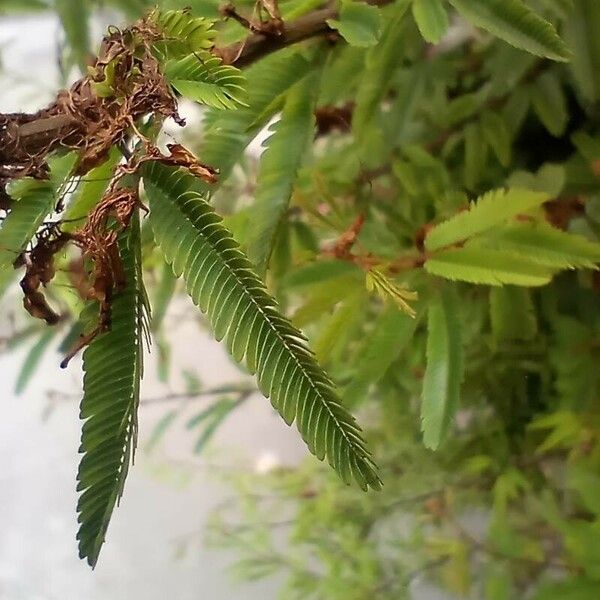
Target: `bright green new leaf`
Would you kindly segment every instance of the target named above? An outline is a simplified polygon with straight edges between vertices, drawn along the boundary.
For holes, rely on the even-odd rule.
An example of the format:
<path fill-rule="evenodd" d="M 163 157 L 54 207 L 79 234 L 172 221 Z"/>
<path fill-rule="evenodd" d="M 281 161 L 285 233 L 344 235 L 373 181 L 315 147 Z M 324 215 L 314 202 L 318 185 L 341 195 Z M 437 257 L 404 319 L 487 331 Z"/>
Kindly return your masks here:
<path fill-rule="evenodd" d="M 356 2 L 352 0 L 345 0 L 342 5 L 338 19 L 330 19 L 326 22 L 330 27 L 337 30 L 351 46 L 367 47 L 376 44 L 381 34 L 381 17 L 379 8 L 362 2 Z"/>
<path fill-rule="evenodd" d="M 366 273 L 366 287 L 368 291 L 375 293 L 385 300 L 389 300 L 395 303 L 398 308 L 414 319 L 416 315 L 416 311 L 409 303 L 417 300 L 418 296 L 417 292 L 402 288 L 388 277 L 379 269 L 373 268 Z"/>
<path fill-rule="evenodd" d="M 588 240 L 582 236 L 566 232 L 555 228 L 544 222 L 515 222 L 495 229 L 483 235 L 479 240 L 482 245 L 500 250 L 513 252 L 533 262 L 551 268 L 558 269 L 588 268 L 595 269 L 600 260 L 600 244 Z"/>
<path fill-rule="evenodd" d="M 219 109 L 235 109 L 238 105 L 246 106 L 245 80 L 239 70 L 229 65 L 223 65 L 220 59 L 208 51 L 198 51 L 179 60 L 169 60 L 164 67 L 165 76 L 171 85 L 186 98 Z"/>
<path fill-rule="evenodd" d="M 498 285 L 509 284 L 527 286 L 539 286 L 544 285 L 550 281 L 554 273 L 552 269 L 536 263 L 513 252 L 502 250 L 495 250 L 471 246 L 439 253 L 426 261 L 425 268 L 429 273 L 452 280 L 488 285 Z"/>
<path fill-rule="evenodd" d="M 207 316 L 217 340 L 223 340 L 236 361 L 244 360 L 250 372 L 255 373 L 261 390 L 289 425 L 294 421 L 309 449 L 320 459 L 326 458 L 347 484 L 353 479 L 363 488 L 381 486 L 375 466 L 361 436 L 360 430 L 352 416 L 345 410 L 335 392 L 331 381 L 318 365 L 303 336 L 278 310 L 274 299 L 270 297 L 236 242 L 222 224 L 221 219 L 199 194 L 190 191 L 194 184 L 193 177 L 156 164 L 144 168 L 144 182 L 150 202 L 150 222 L 157 243 L 176 275 L 183 276 L 189 295 Z"/>
<path fill-rule="evenodd" d="M 80 416 L 85 422 L 83 426 L 80 451 L 83 455 L 79 466 L 77 491 L 81 492 L 77 507 L 80 528 L 77 535 L 80 557 L 85 558 L 92 567 L 96 565 L 114 507 L 122 493 L 130 462 L 134 453 L 137 439 L 137 414 L 140 382 L 142 374 L 142 333 L 145 319 L 144 292 L 141 277 L 141 251 L 139 233 L 139 221 L 135 216 L 127 230 L 119 235 L 119 247 L 127 286 L 115 294 L 112 301 L 110 330 L 95 338 L 83 353 L 84 395 L 81 404 Z"/>
<path fill-rule="evenodd" d="M 470 206 L 468 211 L 461 212 L 450 219 L 438 225 L 427 235 L 425 243 L 427 250 L 432 251 L 460 242 L 485 231 L 513 217 L 530 211 L 549 199 L 548 194 L 522 189 L 501 189 L 488 192 L 482 196 Z"/>
<path fill-rule="evenodd" d="M 521 0 L 449 0 L 464 18 L 514 46 L 536 55 L 559 61 L 568 61 L 571 55 L 566 45 L 561 39 L 552 25 L 534 12 Z"/>
<path fill-rule="evenodd" d="M 428 310 L 428 327 L 425 375 L 424 379 L 421 412 L 421 424 L 424 444 L 433 450 L 437 449 L 446 437 L 459 404 L 460 390 L 463 377 L 464 361 L 461 334 L 459 300 L 454 286 L 446 286 L 430 302 Z"/>
<path fill-rule="evenodd" d="M 412 8 L 413 16 L 421 34 L 426 41 L 435 44 L 439 42 L 445 34 L 449 25 L 448 15 L 445 7 L 441 0 L 413 0 Z"/>
<path fill-rule="evenodd" d="M 156 9 L 150 14 L 150 20 L 162 35 L 162 39 L 153 43 L 153 48 L 156 54 L 164 60 L 182 58 L 198 52 L 209 50 L 213 45 L 216 32 L 213 27 L 214 21 L 201 17 L 194 17 L 189 11 L 173 10 L 164 11 Z"/>

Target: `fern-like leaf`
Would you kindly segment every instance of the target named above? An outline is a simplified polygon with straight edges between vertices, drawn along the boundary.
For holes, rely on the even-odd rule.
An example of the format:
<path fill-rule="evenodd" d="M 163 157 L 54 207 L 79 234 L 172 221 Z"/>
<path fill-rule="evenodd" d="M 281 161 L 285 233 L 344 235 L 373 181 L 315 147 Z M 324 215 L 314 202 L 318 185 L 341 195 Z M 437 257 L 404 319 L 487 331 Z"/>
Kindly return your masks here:
<path fill-rule="evenodd" d="M 519 214 L 526 213 L 539 206 L 549 198 L 549 194 L 522 189 L 514 189 L 504 190 L 500 189 L 488 192 L 482 196 L 470 206 L 468 211 L 463 211 L 432 229 L 426 237 L 425 245 L 428 251 L 433 251 L 460 242 L 490 229 Z"/>
<path fill-rule="evenodd" d="M 206 51 L 198 51 L 179 60 L 169 60 L 164 67 L 164 72 L 170 84 L 186 98 L 219 109 L 234 109 L 240 105 L 245 105 L 244 79 L 239 70 L 233 66 L 223 65 L 221 59 Z"/>
<path fill-rule="evenodd" d="M 198 193 L 189 191 L 193 186 L 193 178 L 180 172 L 155 164 L 144 169 L 144 181 L 150 203 L 150 222 L 157 243 L 177 276 L 183 275 L 187 290 L 193 300 L 207 315 L 217 340 L 224 340 L 236 361 L 244 359 L 250 372 L 256 373 L 259 387 L 289 425 L 295 420 L 299 431 L 311 451 L 320 459 L 326 458 L 346 483 L 354 478 L 363 489 L 381 486 L 375 466 L 361 436 L 360 428 L 338 399 L 331 381 L 318 365 L 306 345 L 304 336 L 279 313 L 275 302 L 267 293 L 262 283 L 252 271 L 250 263 L 222 223 L 220 218 Z"/>
<path fill-rule="evenodd" d="M 314 73 L 308 76 L 291 91 L 286 100 L 280 120 L 272 128 L 273 133 L 264 143 L 266 149 L 261 158 L 260 169 L 257 181 L 256 199 L 252 218 L 253 224 L 248 242 L 248 254 L 260 274 L 266 270 L 271 254 L 278 226 L 288 207 L 297 173 L 306 149 L 314 131 L 314 106 L 318 87 L 316 79 L 318 75 Z"/>
<path fill-rule="evenodd" d="M 567 61 L 570 57 L 570 51 L 551 24 L 535 13 L 521 0 L 449 0 L 464 18 L 514 46 L 536 55 L 558 61 Z"/>
<path fill-rule="evenodd" d="M 431 300 L 428 311 L 427 365 L 423 385 L 423 393 L 421 415 L 424 444 L 431 449 L 436 449 L 446 436 L 450 425 L 458 407 L 460 388 L 463 377 L 464 364 L 459 315 L 459 301 L 454 287 L 447 286 L 442 289 L 439 295 Z"/>
<path fill-rule="evenodd" d="M 112 302 L 110 330 L 93 340 L 83 355 L 84 391 L 80 415 L 85 421 L 82 432 L 80 452 L 84 454 L 79 465 L 77 490 L 81 493 L 77 507 L 80 527 L 77 535 L 80 557 L 85 558 L 92 567 L 96 564 L 115 504 L 121 496 L 129 465 L 134 453 L 137 434 L 137 411 L 139 400 L 139 388 L 142 371 L 142 334 L 144 318 L 144 294 L 141 277 L 141 250 L 139 234 L 139 221 L 135 217 L 126 231 L 119 235 L 119 247 L 126 280 L 126 287 L 115 294 Z"/>

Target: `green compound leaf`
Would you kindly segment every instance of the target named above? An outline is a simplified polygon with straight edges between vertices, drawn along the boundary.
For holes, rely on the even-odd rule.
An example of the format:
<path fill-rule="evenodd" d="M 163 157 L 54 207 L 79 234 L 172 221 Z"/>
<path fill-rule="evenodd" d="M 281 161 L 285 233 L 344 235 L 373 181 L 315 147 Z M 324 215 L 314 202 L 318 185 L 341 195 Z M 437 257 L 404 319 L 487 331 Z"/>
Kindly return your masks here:
<path fill-rule="evenodd" d="M 494 227 L 517 215 L 528 212 L 549 199 L 549 194 L 522 189 L 514 189 L 504 190 L 500 189 L 488 192 L 471 204 L 468 211 L 463 211 L 432 229 L 426 237 L 425 244 L 427 250 L 432 251 L 460 242 Z"/>
<path fill-rule="evenodd" d="M 449 24 L 448 14 L 442 0 L 414 0 L 412 6 L 413 16 L 421 34 L 427 42 L 435 44 L 439 42 L 447 31 Z"/>
<path fill-rule="evenodd" d="M 80 452 L 84 454 L 79 465 L 77 490 L 81 493 L 77 507 L 80 528 L 77 535 L 80 557 L 85 558 L 92 567 L 96 565 L 114 507 L 122 493 L 130 462 L 133 457 L 137 439 L 137 410 L 139 402 L 139 389 L 142 372 L 142 338 L 145 294 L 141 278 L 141 262 L 139 230 L 139 221 L 135 217 L 126 231 L 120 234 L 119 247 L 126 280 L 125 288 L 117 292 L 112 301 L 110 330 L 94 339 L 83 354 L 84 392 L 80 415 L 85 421 L 82 431 Z"/>
<path fill-rule="evenodd" d="M 464 369 L 464 362 L 459 314 L 459 300 L 454 286 L 446 286 L 431 300 L 428 311 L 428 331 L 426 357 L 427 361 L 423 389 L 421 413 L 421 421 L 424 445 L 435 450 L 446 437 L 459 404 L 460 390 Z"/>
<path fill-rule="evenodd" d="M 214 211 L 199 194 L 189 191 L 195 180 L 183 173 L 155 164 L 144 169 L 144 182 L 150 202 L 150 222 L 157 243 L 177 276 L 183 276 L 187 290 L 195 303 L 206 313 L 217 340 L 224 340 L 234 359 L 239 362 L 244 359 L 249 371 L 256 374 L 259 387 L 289 425 L 294 421 L 309 449 L 321 460 L 326 458 L 347 484 L 353 478 L 364 490 L 368 487 L 379 488 L 381 484 L 375 466 L 362 438 L 360 429 L 353 418 L 342 405 L 329 378 L 316 362 L 313 354 L 307 347 L 305 337 L 283 316 L 257 276 L 253 273 L 251 264 Z"/>
<path fill-rule="evenodd" d="M 338 21 L 334 19 L 330 19 L 326 22 L 330 27 L 337 30 L 351 46 L 365 47 L 372 46 L 377 43 L 381 33 L 381 17 L 379 8 L 360 2 L 353 2 L 352 0 L 343 2 Z"/>
<path fill-rule="evenodd" d="M 534 12 L 521 0 L 449 0 L 463 17 L 475 25 L 484 29 L 514 46 L 536 55 L 558 61 L 568 61 L 571 55 L 569 49 L 559 36 L 552 25 Z"/>
<path fill-rule="evenodd" d="M 168 61 L 164 67 L 164 73 L 170 84 L 186 98 L 219 109 L 234 109 L 239 105 L 245 106 L 245 79 L 237 68 L 227 65 L 223 65 L 219 58 L 206 51 L 200 51 L 181 59 Z"/>

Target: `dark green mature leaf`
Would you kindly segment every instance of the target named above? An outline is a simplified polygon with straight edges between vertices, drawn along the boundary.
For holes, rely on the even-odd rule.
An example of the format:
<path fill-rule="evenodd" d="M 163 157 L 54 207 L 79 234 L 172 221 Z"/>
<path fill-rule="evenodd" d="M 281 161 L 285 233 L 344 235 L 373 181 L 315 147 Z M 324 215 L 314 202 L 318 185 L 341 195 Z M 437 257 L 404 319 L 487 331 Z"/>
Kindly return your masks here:
<path fill-rule="evenodd" d="M 280 119 L 272 128 L 273 133 L 264 143 L 266 149 L 262 155 L 257 182 L 255 205 L 252 215 L 251 235 L 248 241 L 248 254 L 260 274 L 266 270 L 271 255 L 278 226 L 288 207 L 297 173 L 314 131 L 315 120 L 314 109 L 318 87 L 318 74 L 312 73 L 296 86 L 288 95 Z"/>
<path fill-rule="evenodd" d="M 468 211 L 461 212 L 450 219 L 438 225 L 427 235 L 425 243 L 427 249 L 433 251 L 460 242 L 485 231 L 519 214 L 528 212 L 550 198 L 548 194 L 522 189 L 514 189 L 504 190 L 500 189 L 488 192 L 479 198 L 476 202 L 471 204 Z"/>
<path fill-rule="evenodd" d="M 208 51 L 196 51 L 195 53 L 178 60 L 169 60 L 164 67 L 164 73 L 170 84 L 186 98 L 219 109 L 234 109 L 240 105 L 245 105 L 245 99 L 246 95 L 244 87 L 245 81 L 240 71 L 231 65 L 223 65 L 220 59 Z"/>
<path fill-rule="evenodd" d="M 346 483 L 354 478 L 363 489 L 381 486 L 375 466 L 361 436 L 360 430 L 354 419 L 343 407 L 335 392 L 331 381 L 318 365 L 306 345 L 304 336 L 280 314 L 275 303 L 251 268 L 251 264 L 222 224 L 220 218 L 199 194 L 189 191 L 195 182 L 190 176 L 155 164 L 144 169 L 144 182 L 150 201 L 150 221 L 157 243 L 176 274 L 184 278 L 187 290 L 193 300 L 207 315 L 217 340 L 224 339 L 235 361 L 245 360 L 249 371 L 256 374 L 259 387 L 289 425 L 295 420 L 299 431 L 311 451 L 320 459 L 326 458 Z"/>
<path fill-rule="evenodd" d="M 439 42 L 447 31 L 449 25 L 449 21 L 445 6 L 441 0 L 414 0 L 412 6 L 413 15 L 421 34 L 426 41 L 435 44 Z"/>
<path fill-rule="evenodd" d="M 437 449 L 446 436 L 459 404 L 460 389 L 463 377 L 464 362 L 459 314 L 459 302 L 456 290 L 453 286 L 445 286 L 438 295 L 431 300 L 428 311 L 428 332 L 426 357 L 427 361 L 423 389 L 421 416 L 424 443 L 428 448 Z"/>
<path fill-rule="evenodd" d="M 127 285 L 115 294 L 112 302 L 110 330 L 94 339 L 83 354 L 84 392 L 80 415 L 85 421 L 83 425 L 80 452 L 84 454 L 79 465 L 77 490 L 81 493 L 77 507 L 80 527 L 77 535 L 80 557 L 85 558 L 92 567 L 96 565 L 115 504 L 121 496 L 129 466 L 134 454 L 137 438 L 137 410 L 139 402 L 139 389 L 142 372 L 142 336 L 145 294 L 141 278 L 141 264 L 139 223 L 136 217 L 126 231 L 120 234 L 119 247 Z"/>
<path fill-rule="evenodd" d="M 381 17 L 379 8 L 362 2 L 356 2 L 352 0 L 347 0 L 342 2 L 339 19 L 329 19 L 327 22 L 330 27 L 337 30 L 351 46 L 367 47 L 376 44 L 379 38 L 381 31 Z"/>
<path fill-rule="evenodd" d="M 516 47 L 527 51 L 533 54 L 559 61 L 567 61 L 570 57 L 569 49 L 561 39 L 552 25 L 535 13 L 521 0 L 450 0 L 451 4 L 456 8 L 465 19 L 486 30 Z"/>

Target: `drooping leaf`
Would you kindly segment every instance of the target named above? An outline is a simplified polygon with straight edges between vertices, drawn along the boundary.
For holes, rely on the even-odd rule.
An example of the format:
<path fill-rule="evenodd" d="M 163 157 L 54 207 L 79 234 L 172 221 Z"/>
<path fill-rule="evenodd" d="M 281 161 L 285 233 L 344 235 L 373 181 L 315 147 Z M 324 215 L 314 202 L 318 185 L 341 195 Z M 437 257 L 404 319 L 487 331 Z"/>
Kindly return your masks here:
<path fill-rule="evenodd" d="M 18 181 L 12 193 L 13 201 L 10 211 L 0 226 L 0 297 L 3 295 L 14 276 L 13 264 L 20 254 L 24 250 L 46 218 L 53 210 L 59 199 L 60 189 L 74 162 L 75 154 L 68 154 L 62 157 L 54 158 L 49 161 L 51 172 L 51 179 L 42 181 L 24 180 Z"/>
<path fill-rule="evenodd" d="M 570 57 L 570 52 L 566 45 L 561 39 L 552 25 L 534 12 L 521 0 L 449 0 L 464 18 L 514 46 L 536 55 L 559 61 L 567 61 Z"/>
<path fill-rule="evenodd" d="M 452 280 L 489 285 L 501 285 L 508 284 L 528 286 L 539 286 L 547 284 L 554 274 L 553 270 L 512 252 L 471 246 L 439 253 L 426 261 L 425 268 L 429 273 Z"/>
<path fill-rule="evenodd" d="M 488 146 L 479 123 L 470 123 L 465 128 L 465 159 L 464 174 L 465 186 L 470 190 L 476 189 L 478 184 L 482 177 L 485 169 L 488 155 Z"/>
<path fill-rule="evenodd" d="M 566 99 L 559 80 L 555 74 L 551 73 L 545 73 L 536 79 L 532 86 L 532 104 L 535 111 L 540 120 L 547 130 L 555 137 L 561 137 L 565 131 L 569 117 Z"/>
<path fill-rule="evenodd" d="M 565 24 L 564 37 L 573 50 L 573 55 L 569 65 L 579 89 L 585 100 L 592 102 L 600 99 L 600 40 L 597 33 L 600 29 L 600 4 L 595 0 L 578 0 L 574 5 Z"/>
<path fill-rule="evenodd" d="M 84 390 L 80 415 L 85 422 L 83 426 L 80 451 L 83 455 L 78 470 L 78 490 L 81 494 L 77 505 L 80 527 L 77 535 L 80 557 L 85 558 L 92 567 L 96 565 L 114 507 L 122 493 L 130 462 L 134 454 L 137 438 L 137 412 L 139 401 L 139 389 L 142 372 L 142 332 L 144 316 L 144 293 L 141 278 L 141 259 L 138 219 L 134 218 L 128 229 L 119 235 L 119 248 L 127 284 L 113 296 L 110 330 L 94 339 L 83 354 Z"/>
<path fill-rule="evenodd" d="M 426 237 L 425 246 L 430 251 L 439 249 L 467 239 L 475 235 L 483 232 L 519 214 L 526 213 L 549 199 L 548 194 L 522 189 L 501 189 L 488 192 L 479 198 L 476 202 L 471 204 L 469 210 L 458 213 L 457 215 L 433 228 Z"/>
<path fill-rule="evenodd" d="M 241 107 L 234 111 L 224 111 L 217 109 L 209 110 L 204 121 L 206 129 L 198 154 L 203 162 L 220 170 L 220 181 L 225 180 L 234 164 L 240 159 L 244 150 L 272 115 L 267 108 L 278 98 L 307 74 L 311 67 L 310 63 L 299 54 L 284 51 L 268 57 L 245 71 L 248 92 L 247 107 Z"/>
<path fill-rule="evenodd" d="M 504 167 L 508 166 L 511 160 L 511 145 L 510 132 L 506 122 L 502 116 L 495 112 L 488 110 L 482 114 L 480 122 L 480 129 L 489 147 L 495 154 L 499 161 Z"/>
<path fill-rule="evenodd" d="M 240 105 L 245 105 L 245 81 L 240 71 L 231 65 L 223 65 L 219 58 L 207 51 L 198 51 L 181 59 L 168 61 L 164 67 L 165 76 L 171 85 L 186 98 L 219 109 L 234 109 Z"/>
<path fill-rule="evenodd" d="M 379 8 L 362 2 L 358 2 L 351 0 L 344 0 L 342 5 L 338 19 L 330 19 L 326 22 L 330 27 L 338 31 L 342 36 L 351 46 L 366 47 L 376 44 L 381 33 L 381 17 Z"/>
<path fill-rule="evenodd" d="M 20 394 L 25 390 L 31 379 L 36 374 L 36 370 L 44 354 L 58 331 L 56 327 L 48 327 L 46 331 L 37 339 L 26 356 L 18 376 L 15 388 L 15 393 Z"/>
<path fill-rule="evenodd" d="M 359 400 L 366 392 L 369 385 L 378 381 L 410 342 L 420 319 L 410 317 L 393 306 L 388 306 L 379 315 L 372 330 L 364 340 L 354 362 L 356 369 L 349 385 L 344 392 L 344 397 L 348 403 L 352 404 Z"/>
<path fill-rule="evenodd" d="M 497 340 L 531 340 L 537 334 L 537 322 L 530 291 L 524 288 L 512 286 L 495 287 L 490 290 L 490 315 L 492 331 Z"/>
<path fill-rule="evenodd" d="M 356 106 L 353 114 L 352 129 L 359 140 L 366 134 L 368 124 L 377 112 L 377 106 L 386 93 L 393 72 L 398 66 L 398 50 L 401 46 L 403 33 L 402 21 L 409 6 L 409 0 L 399 0 L 395 5 L 394 14 L 389 16 L 389 20 L 379 43 L 368 51 L 365 62 L 366 73 L 360 85 L 356 99 Z"/>
<path fill-rule="evenodd" d="M 413 0 L 412 9 L 413 15 L 421 34 L 426 41 L 430 43 L 437 44 L 445 34 L 449 25 L 449 21 L 445 6 L 441 0 Z"/>
<path fill-rule="evenodd" d="M 259 273 L 265 273 L 271 255 L 278 226 L 288 207 L 297 173 L 314 131 L 314 108 L 318 86 L 318 78 L 316 73 L 312 73 L 290 91 L 285 103 L 280 120 L 273 126 L 271 135 L 264 143 L 266 149 L 262 154 L 257 182 L 255 205 L 252 215 L 252 225 L 247 246 L 249 257 L 255 265 Z"/>
<path fill-rule="evenodd" d="M 155 292 L 152 303 L 152 313 L 151 328 L 153 332 L 158 332 L 160 329 L 167 310 L 176 288 L 177 281 L 169 264 L 164 263 L 161 270 L 160 279 Z"/>
<path fill-rule="evenodd" d="M 144 168 L 144 181 L 150 201 L 150 221 L 157 243 L 176 275 L 183 276 L 187 290 L 193 300 L 207 315 L 217 340 L 224 339 L 230 352 L 237 361 L 244 359 L 250 372 L 256 373 L 259 386 L 288 424 L 295 420 L 299 431 L 311 451 L 320 459 L 326 458 L 346 482 L 355 479 L 364 489 L 381 485 L 354 418 L 343 408 L 330 380 L 316 362 L 306 345 L 304 336 L 282 316 L 261 282 L 252 271 L 251 264 L 222 224 L 221 220 L 199 194 L 190 191 L 194 181 L 191 177 L 158 165 Z"/>
<path fill-rule="evenodd" d="M 84 177 L 73 196 L 63 216 L 62 223 L 62 230 L 66 232 L 71 232 L 83 225 L 85 218 L 100 200 L 109 185 L 112 175 L 120 157 L 120 153 L 114 147 L 110 153 L 108 159 L 100 165 L 89 171 Z"/>
<path fill-rule="evenodd" d="M 421 422 L 424 443 L 427 447 L 436 450 L 446 437 L 459 404 L 460 390 L 463 377 L 464 363 L 459 312 L 459 301 L 456 289 L 452 286 L 445 286 L 438 295 L 431 300 L 428 309 L 428 329 L 426 359 L 427 360 L 424 380 L 421 413 Z"/>
<path fill-rule="evenodd" d="M 55 0 L 55 7 L 60 19 L 71 54 L 74 63 L 78 65 L 83 73 L 85 73 L 90 51 L 89 16 L 89 3 L 78 0 Z"/>

